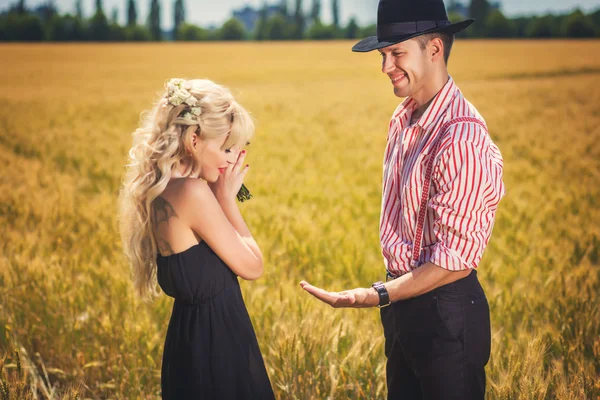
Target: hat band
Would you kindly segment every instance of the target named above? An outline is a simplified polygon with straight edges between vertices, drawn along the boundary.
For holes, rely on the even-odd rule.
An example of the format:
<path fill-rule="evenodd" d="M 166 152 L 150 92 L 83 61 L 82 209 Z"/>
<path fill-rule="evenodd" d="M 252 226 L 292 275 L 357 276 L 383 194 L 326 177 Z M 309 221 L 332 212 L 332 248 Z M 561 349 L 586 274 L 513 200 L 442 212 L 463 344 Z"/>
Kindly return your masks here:
<path fill-rule="evenodd" d="M 387 37 L 390 37 L 408 34 L 412 34 L 425 31 L 439 27 L 449 26 L 451 22 L 447 20 L 439 20 L 437 21 L 426 21 L 406 22 L 386 24 L 377 27 L 377 35 L 379 39 Z"/>

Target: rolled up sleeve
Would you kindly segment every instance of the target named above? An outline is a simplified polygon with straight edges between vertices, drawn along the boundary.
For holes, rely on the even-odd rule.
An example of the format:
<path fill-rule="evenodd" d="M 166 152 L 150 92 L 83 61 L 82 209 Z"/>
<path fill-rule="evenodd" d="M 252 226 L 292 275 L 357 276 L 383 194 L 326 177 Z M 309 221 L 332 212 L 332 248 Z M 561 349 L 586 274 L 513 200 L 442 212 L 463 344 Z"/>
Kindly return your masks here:
<path fill-rule="evenodd" d="M 477 268 L 492 233 L 497 207 L 505 192 L 504 185 L 502 180 L 503 166 L 502 158 L 496 146 L 490 140 L 485 145 L 471 141 L 456 141 L 443 149 L 436 163 L 433 178 L 436 190 L 430 200 L 429 206 L 435 212 L 435 220 L 433 228 L 436 242 L 431 249 L 429 261 L 436 265 L 449 270 L 463 270 Z"/>

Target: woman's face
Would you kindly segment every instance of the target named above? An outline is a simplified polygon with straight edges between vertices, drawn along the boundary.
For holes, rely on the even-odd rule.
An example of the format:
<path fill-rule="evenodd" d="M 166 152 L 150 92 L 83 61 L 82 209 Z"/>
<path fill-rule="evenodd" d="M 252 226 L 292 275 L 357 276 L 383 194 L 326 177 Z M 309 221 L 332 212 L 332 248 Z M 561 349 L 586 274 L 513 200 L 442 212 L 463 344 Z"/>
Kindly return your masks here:
<path fill-rule="evenodd" d="M 195 134 L 193 140 L 194 150 L 194 157 L 196 164 L 200 170 L 200 177 L 208 182 L 215 182 L 224 171 L 230 164 L 234 164 L 237 160 L 241 149 L 234 147 L 225 150 L 223 146 L 229 135 L 223 135 L 216 138 L 206 139 L 201 139 Z"/>

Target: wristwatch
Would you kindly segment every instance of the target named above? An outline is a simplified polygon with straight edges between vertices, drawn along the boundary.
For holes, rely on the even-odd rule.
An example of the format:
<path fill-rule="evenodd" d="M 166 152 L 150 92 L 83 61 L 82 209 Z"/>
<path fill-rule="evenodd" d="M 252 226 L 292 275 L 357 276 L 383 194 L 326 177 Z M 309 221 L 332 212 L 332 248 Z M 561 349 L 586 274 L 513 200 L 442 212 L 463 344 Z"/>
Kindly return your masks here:
<path fill-rule="evenodd" d="M 374 283 L 373 282 L 372 286 L 377 292 L 379 296 L 379 303 L 377 307 L 380 308 L 388 306 L 391 304 L 389 294 L 383 282 L 379 281 Z"/>

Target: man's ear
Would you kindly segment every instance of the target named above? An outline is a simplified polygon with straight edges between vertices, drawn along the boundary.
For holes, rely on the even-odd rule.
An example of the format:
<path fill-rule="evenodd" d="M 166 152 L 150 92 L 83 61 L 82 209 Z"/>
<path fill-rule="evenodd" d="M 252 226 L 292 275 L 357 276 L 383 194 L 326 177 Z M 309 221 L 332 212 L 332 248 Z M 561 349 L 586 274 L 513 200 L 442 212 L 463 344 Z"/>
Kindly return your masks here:
<path fill-rule="evenodd" d="M 436 38 L 431 39 L 428 44 L 430 57 L 432 62 L 436 62 L 439 58 L 444 58 L 444 46 L 442 40 L 438 37 L 434 37 Z"/>

